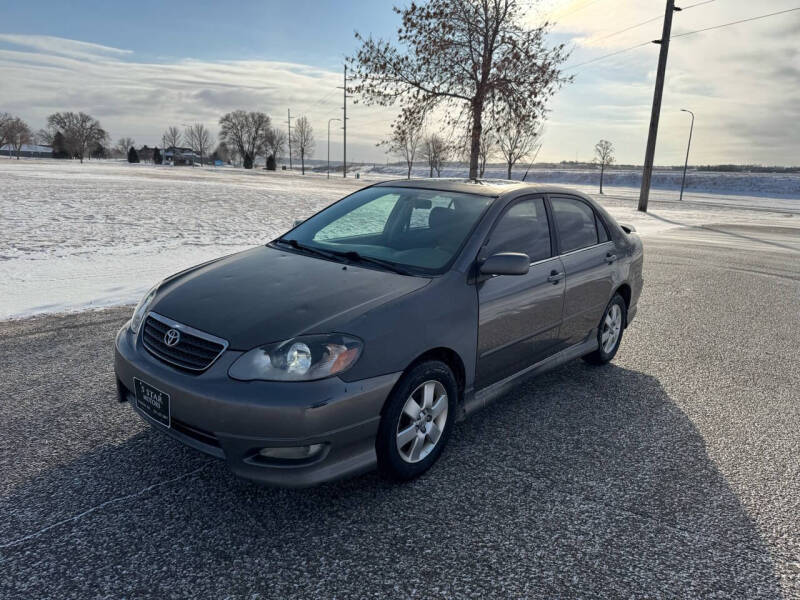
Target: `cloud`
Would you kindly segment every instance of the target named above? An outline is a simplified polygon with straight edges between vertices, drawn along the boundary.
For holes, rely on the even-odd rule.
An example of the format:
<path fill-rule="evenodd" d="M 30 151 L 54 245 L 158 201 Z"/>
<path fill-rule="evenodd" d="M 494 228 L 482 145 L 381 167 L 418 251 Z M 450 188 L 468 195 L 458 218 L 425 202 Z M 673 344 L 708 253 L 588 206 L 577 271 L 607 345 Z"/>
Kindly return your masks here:
<path fill-rule="evenodd" d="M 43 53 L 78 58 L 93 58 L 101 56 L 122 56 L 132 54 L 131 50 L 120 49 L 103 45 L 51 36 L 12 34 L 0 34 L 0 43 L 4 43 L 27 48 Z"/>
<path fill-rule="evenodd" d="M 291 109 L 293 118 L 306 114 L 316 130 L 318 148 L 324 148 L 328 117 L 341 117 L 341 74 L 312 66 L 278 61 L 214 61 L 184 60 L 166 63 L 138 62 L 126 51 L 86 43 L 87 51 L 75 41 L 37 36 L 3 35 L 0 39 L 0 80 L 14 84 L 4 87 L 1 110 L 19 114 L 35 129 L 43 126 L 48 114 L 63 110 L 84 111 L 98 118 L 114 139 L 124 136 L 134 137 L 138 143 L 161 144 L 161 134 L 168 126 L 202 122 L 216 133 L 221 114 L 237 109 L 264 111 L 272 117 L 274 123 L 285 128 L 287 109 Z M 349 107 L 348 156 L 362 160 L 373 159 L 381 155 L 374 146 L 388 131 L 393 112 L 359 105 Z M 2 43 L 27 47 L 31 50 L 2 49 Z M 332 159 L 340 156 L 340 144 L 332 144 Z M 339 128 L 332 127 L 332 141 L 340 139 Z"/>

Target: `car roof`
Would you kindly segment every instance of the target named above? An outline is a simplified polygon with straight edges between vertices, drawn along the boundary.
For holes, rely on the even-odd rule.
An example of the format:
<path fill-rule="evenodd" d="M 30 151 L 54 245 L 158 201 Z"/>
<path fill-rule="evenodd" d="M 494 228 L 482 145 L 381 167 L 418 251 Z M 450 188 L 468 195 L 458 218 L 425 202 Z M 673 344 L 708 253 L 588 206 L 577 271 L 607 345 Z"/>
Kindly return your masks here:
<path fill-rule="evenodd" d="M 422 178 L 418 179 L 398 179 L 379 182 L 374 186 L 411 188 L 476 194 L 485 196 L 498 197 L 512 193 L 516 194 L 521 193 L 563 193 L 585 197 L 585 195 L 575 190 L 558 186 L 537 184 L 511 180 L 493 179 L 439 178 Z"/>

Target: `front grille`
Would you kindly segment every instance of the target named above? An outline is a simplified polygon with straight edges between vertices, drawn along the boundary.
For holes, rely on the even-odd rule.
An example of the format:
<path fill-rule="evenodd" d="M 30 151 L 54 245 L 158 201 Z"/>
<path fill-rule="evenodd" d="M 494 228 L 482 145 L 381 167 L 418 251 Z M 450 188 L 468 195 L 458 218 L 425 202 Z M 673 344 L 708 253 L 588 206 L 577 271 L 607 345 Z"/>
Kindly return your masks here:
<path fill-rule="evenodd" d="M 226 341 L 206 333 L 199 331 L 151 312 L 145 320 L 142 335 L 142 340 L 145 347 L 149 352 L 161 360 L 183 369 L 199 372 L 205 370 L 220 356 L 227 346 Z M 170 347 L 165 341 L 165 335 L 172 329 L 178 330 L 180 337 L 178 343 Z"/>

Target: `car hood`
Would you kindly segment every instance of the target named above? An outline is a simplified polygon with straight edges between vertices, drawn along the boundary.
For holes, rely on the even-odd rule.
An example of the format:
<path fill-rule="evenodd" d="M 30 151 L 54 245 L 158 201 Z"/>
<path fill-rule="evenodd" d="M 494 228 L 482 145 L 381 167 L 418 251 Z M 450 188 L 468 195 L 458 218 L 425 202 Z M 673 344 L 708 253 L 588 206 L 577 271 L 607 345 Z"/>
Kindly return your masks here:
<path fill-rule="evenodd" d="M 161 287 L 151 310 L 177 321 L 228 340 L 231 349 L 247 350 L 261 344 L 285 340 L 304 333 L 347 332 L 337 328 L 372 308 L 425 286 L 431 280 L 335 262 L 265 246 L 252 249 L 197 266 L 166 281 Z"/>

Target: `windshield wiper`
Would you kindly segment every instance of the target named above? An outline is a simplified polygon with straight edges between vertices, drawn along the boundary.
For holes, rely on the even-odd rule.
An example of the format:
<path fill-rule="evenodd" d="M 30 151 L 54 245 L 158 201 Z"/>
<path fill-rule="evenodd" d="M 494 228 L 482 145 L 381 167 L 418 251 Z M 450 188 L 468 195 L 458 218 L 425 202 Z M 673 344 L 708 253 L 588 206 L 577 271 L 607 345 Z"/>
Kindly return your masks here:
<path fill-rule="evenodd" d="M 341 256 L 339 253 L 331 252 L 302 244 L 295 239 L 277 238 L 276 243 L 284 244 L 296 249 L 310 254 L 314 254 L 334 261 L 341 262 Z"/>
<path fill-rule="evenodd" d="M 345 252 L 336 252 L 337 255 L 344 257 L 352 261 L 365 263 L 375 265 L 402 275 L 412 275 L 414 274 L 410 271 L 393 262 L 368 256 L 362 255 L 355 251 L 347 251 Z"/>
<path fill-rule="evenodd" d="M 287 245 L 298 250 L 340 262 L 345 259 L 351 262 L 358 262 L 371 264 L 402 275 L 413 276 L 412 272 L 393 262 L 377 258 L 362 255 L 355 251 L 333 251 L 325 250 L 302 244 L 295 239 L 277 238 L 276 243 Z"/>

